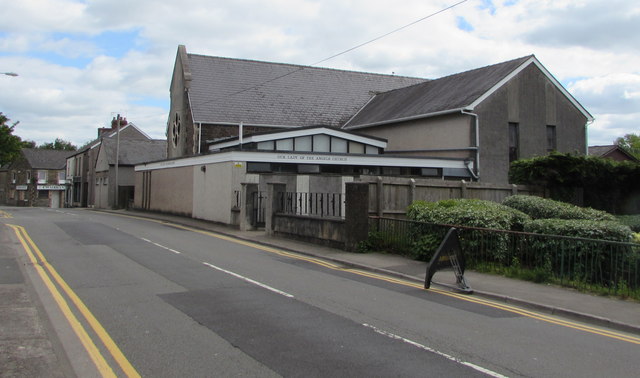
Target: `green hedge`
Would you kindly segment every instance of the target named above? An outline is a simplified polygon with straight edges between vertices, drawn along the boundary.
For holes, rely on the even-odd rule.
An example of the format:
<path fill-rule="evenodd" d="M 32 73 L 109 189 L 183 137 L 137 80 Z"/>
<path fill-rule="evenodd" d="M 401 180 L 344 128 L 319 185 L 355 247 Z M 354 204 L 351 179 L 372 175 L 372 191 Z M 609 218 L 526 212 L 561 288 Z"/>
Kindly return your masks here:
<path fill-rule="evenodd" d="M 412 220 L 431 223 L 487 228 L 506 230 L 522 230 L 525 222 L 529 220 L 529 216 L 518 210 L 494 202 L 474 199 L 453 199 L 434 202 L 416 201 L 409 206 L 407 210 L 407 217 Z"/>
<path fill-rule="evenodd" d="M 472 199 L 454 199 L 435 202 L 417 201 L 410 205 L 407 210 L 407 217 L 411 220 L 428 223 L 429 224 L 415 224 L 410 231 L 413 242 L 412 249 L 412 257 L 419 260 L 428 261 L 435 251 L 447 232 L 448 228 L 434 225 L 439 224 L 506 230 L 523 230 L 524 225 L 530 218 L 525 214 L 517 210 L 494 202 Z M 507 253 L 507 235 L 499 235 L 492 252 L 494 258 L 500 259 Z M 464 250 L 472 250 L 477 247 L 472 240 L 479 240 L 474 236 L 474 231 L 466 232 L 467 238 L 461 238 Z"/>
<path fill-rule="evenodd" d="M 576 220 L 556 219 L 537 219 L 525 223 L 524 227 L 524 231 L 534 233 L 575 237 L 582 238 L 605 240 L 624 242 L 631 242 L 633 237 L 631 229 L 629 227 L 616 222 L 606 221 L 600 221 L 580 219 Z"/>
<path fill-rule="evenodd" d="M 621 223 L 630 227 L 633 231 L 638 232 L 640 233 L 640 214 L 636 215 L 627 215 L 617 216 L 617 220 Z"/>
<path fill-rule="evenodd" d="M 606 212 L 589 208 L 583 208 L 566 203 L 534 196 L 519 195 L 515 195 L 506 198 L 503 202 L 503 205 L 508 206 L 521 211 L 534 219 L 578 219 L 608 221 L 616 221 L 616 217 Z"/>

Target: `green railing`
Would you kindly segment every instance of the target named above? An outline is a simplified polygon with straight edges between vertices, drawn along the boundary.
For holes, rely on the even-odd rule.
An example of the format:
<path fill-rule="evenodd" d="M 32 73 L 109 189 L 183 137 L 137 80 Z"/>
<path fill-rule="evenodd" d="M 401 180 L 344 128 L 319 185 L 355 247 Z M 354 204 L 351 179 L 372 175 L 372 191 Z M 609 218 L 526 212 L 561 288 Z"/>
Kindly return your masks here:
<path fill-rule="evenodd" d="M 640 244 L 520 232 L 426 223 L 389 218 L 371 217 L 369 239 L 366 243 L 366 249 L 379 250 L 408 256 L 418 259 L 428 261 L 450 228 L 455 226 L 459 231 L 460 240 L 468 268 L 479 271 L 495 273 L 536 282 L 545 282 L 597 293 L 629 297 L 640 300 Z"/>

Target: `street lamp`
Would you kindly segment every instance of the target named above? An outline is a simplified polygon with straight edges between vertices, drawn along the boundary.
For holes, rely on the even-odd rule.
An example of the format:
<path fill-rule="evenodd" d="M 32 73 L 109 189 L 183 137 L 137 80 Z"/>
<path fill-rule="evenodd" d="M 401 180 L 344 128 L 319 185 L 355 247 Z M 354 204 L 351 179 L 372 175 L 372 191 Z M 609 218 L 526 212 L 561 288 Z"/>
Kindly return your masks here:
<path fill-rule="evenodd" d="M 17 73 L 11 72 L 4 72 L 1 74 L 14 77 L 19 76 Z"/>

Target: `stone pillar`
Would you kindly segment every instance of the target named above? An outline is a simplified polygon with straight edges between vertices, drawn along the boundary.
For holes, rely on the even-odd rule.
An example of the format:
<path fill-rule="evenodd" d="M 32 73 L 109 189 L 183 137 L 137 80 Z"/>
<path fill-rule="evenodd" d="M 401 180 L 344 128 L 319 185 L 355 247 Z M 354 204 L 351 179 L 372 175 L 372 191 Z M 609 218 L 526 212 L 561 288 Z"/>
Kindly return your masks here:
<path fill-rule="evenodd" d="M 346 183 L 346 190 L 345 199 L 346 203 L 345 226 L 345 233 L 346 237 L 345 244 L 345 249 L 351 251 L 355 251 L 359 242 L 367 239 L 369 228 L 369 187 L 368 183 L 356 182 Z"/>
<path fill-rule="evenodd" d="M 247 231 L 255 229 L 251 222 L 251 218 L 253 214 L 253 210 L 254 205 L 253 200 L 253 193 L 258 192 L 258 184 L 248 183 L 242 183 L 242 190 L 241 194 L 242 204 L 240 210 L 240 223 L 239 227 L 241 231 Z"/>
<path fill-rule="evenodd" d="M 407 205 L 411 205 L 416 199 L 416 182 L 413 178 L 409 180 L 410 187 L 409 188 L 409 204 Z"/>
<path fill-rule="evenodd" d="M 286 184 L 280 183 L 268 183 L 267 198 L 265 213 L 265 231 L 267 235 L 273 235 L 275 230 L 274 229 L 274 222 L 276 213 L 282 210 L 280 206 L 280 201 L 282 197 L 286 191 Z"/>

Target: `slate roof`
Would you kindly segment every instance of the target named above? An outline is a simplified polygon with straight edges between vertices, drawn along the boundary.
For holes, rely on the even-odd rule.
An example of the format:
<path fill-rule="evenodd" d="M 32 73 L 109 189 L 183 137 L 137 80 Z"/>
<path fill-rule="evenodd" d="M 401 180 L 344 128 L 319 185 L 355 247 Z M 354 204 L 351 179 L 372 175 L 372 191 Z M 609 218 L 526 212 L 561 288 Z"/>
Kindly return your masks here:
<path fill-rule="evenodd" d="M 607 157 L 608 155 L 617 151 L 626 156 L 633 161 L 639 161 L 636 157 L 617 145 L 603 145 L 599 146 L 588 146 L 588 155 L 598 156 L 603 157 Z"/>
<path fill-rule="evenodd" d="M 120 141 L 119 152 L 119 160 L 121 165 L 132 165 L 160 160 L 166 159 L 167 153 L 167 144 L 166 140 L 133 140 L 125 139 Z M 106 138 L 102 140 L 103 148 L 106 148 L 108 164 L 115 165 L 116 159 L 117 140 L 110 138 Z"/>
<path fill-rule="evenodd" d="M 373 99 L 345 125 L 346 129 L 353 127 L 388 121 L 414 117 L 451 110 L 465 108 L 470 105 L 517 68 L 534 56 L 530 55 L 516 59 L 472 70 L 452 75 L 380 94 Z"/>
<path fill-rule="evenodd" d="M 242 122 L 247 125 L 298 126 L 326 125 L 337 127 L 341 126 L 377 93 L 408 86 L 426 81 L 426 79 L 319 68 L 306 66 L 216 57 L 193 54 L 187 54 L 192 81 L 189 93 L 194 122 L 235 124 Z"/>
<path fill-rule="evenodd" d="M 66 158 L 76 153 L 76 151 L 53 150 L 37 149 L 23 148 L 22 152 L 32 169 L 63 170 L 66 166 Z"/>

